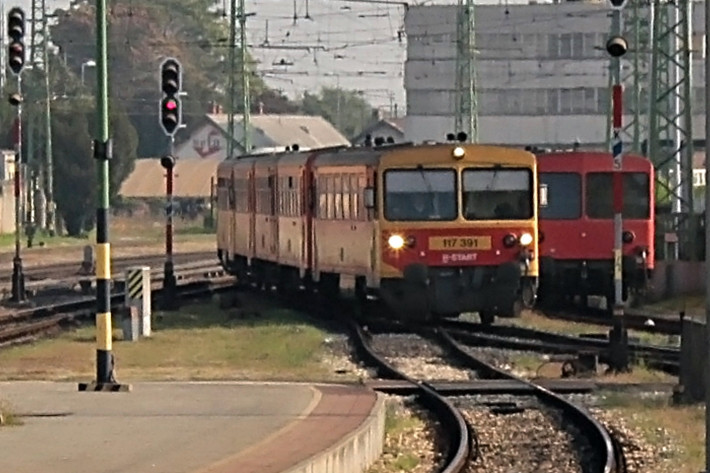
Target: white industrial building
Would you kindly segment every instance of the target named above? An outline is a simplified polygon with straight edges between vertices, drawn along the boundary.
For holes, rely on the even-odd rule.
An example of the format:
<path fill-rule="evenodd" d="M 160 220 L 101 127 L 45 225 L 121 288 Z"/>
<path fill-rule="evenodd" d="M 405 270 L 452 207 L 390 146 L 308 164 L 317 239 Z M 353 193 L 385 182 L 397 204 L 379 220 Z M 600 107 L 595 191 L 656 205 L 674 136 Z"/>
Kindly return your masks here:
<path fill-rule="evenodd" d="M 479 141 L 489 143 L 550 146 L 573 145 L 602 146 L 606 140 L 606 119 L 609 100 L 608 57 L 604 47 L 610 35 L 611 11 L 605 2 L 569 1 L 543 4 L 475 5 L 476 78 L 479 113 Z M 405 85 L 407 100 L 405 135 L 409 141 L 442 140 L 446 133 L 454 131 L 457 8 L 454 4 L 453 5 L 410 6 L 405 16 L 405 29 L 407 37 L 407 57 L 405 69 Z M 693 3 L 693 23 L 694 137 L 704 137 L 703 59 L 704 17 L 700 3 Z M 630 64 L 623 62 L 624 76 L 630 72 Z"/>

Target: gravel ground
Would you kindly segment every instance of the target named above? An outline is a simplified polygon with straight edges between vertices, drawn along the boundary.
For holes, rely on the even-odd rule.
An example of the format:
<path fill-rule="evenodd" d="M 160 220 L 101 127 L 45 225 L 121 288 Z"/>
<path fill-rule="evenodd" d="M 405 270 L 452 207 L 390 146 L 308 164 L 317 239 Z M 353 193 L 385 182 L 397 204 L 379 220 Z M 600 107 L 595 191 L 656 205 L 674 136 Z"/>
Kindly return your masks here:
<path fill-rule="evenodd" d="M 458 367 L 451 362 L 440 347 L 416 335 L 408 334 L 380 334 L 372 336 L 372 347 L 396 367 L 404 372 L 410 377 L 421 380 L 434 381 L 444 380 L 453 381 L 464 381 L 476 378 L 475 372 L 469 369 Z"/>
<path fill-rule="evenodd" d="M 445 434 L 436 420 L 429 411 L 423 409 L 410 398 L 387 395 L 386 402 L 388 413 L 388 434 L 385 439 L 384 451 L 378 461 L 368 469 L 366 473 L 392 473 L 404 471 L 415 473 L 432 473 L 438 470 L 445 459 Z M 393 427 L 393 423 L 401 425 Z"/>
<path fill-rule="evenodd" d="M 572 434 L 558 429 L 554 414 L 541 408 L 534 399 L 528 398 L 524 403 L 519 396 L 508 400 L 500 396 L 470 397 L 455 398 L 455 404 L 460 405 L 466 418 L 476 429 L 479 436 L 481 457 L 470 465 L 466 473 L 484 472 L 518 473 L 531 472 L 583 472 L 578 459 L 578 450 L 572 442 Z M 428 412 L 409 400 L 395 396 L 389 396 L 387 401 L 398 416 L 409 416 L 422 421 L 386 437 L 384 455 L 367 473 L 434 472 L 442 460 L 441 453 L 437 447 L 437 439 L 443 439 L 436 421 Z M 621 442 L 627 459 L 628 473 L 674 473 L 668 462 L 662 462 L 676 450 L 674 438 L 661 426 L 657 432 L 664 440 L 651 445 L 640 430 L 632 428 L 617 410 L 598 407 L 601 400 L 600 393 L 569 395 L 575 403 L 588 407 L 595 416 Z M 468 370 L 456 370 L 465 374 L 451 376 L 450 366 L 440 364 L 443 354 L 439 348 L 414 335 L 375 335 L 372 343 L 383 355 L 392 355 L 393 361 L 418 367 L 419 374 L 428 379 L 471 379 Z M 322 360 L 336 372 L 353 373 L 362 379 L 372 379 L 373 372 L 353 362 L 354 357 L 346 335 L 336 334 L 329 337 L 323 342 L 330 348 Z M 470 348 L 472 352 L 505 369 L 509 369 L 522 376 L 535 377 L 529 369 L 516 368 L 511 360 L 512 355 L 518 356 L 523 352 L 488 348 Z M 519 413 L 494 414 L 489 406 L 479 404 L 484 399 L 522 403 L 528 408 Z M 524 354 L 540 358 L 541 365 L 546 360 L 544 355 L 525 352 Z M 416 466 L 403 468 L 412 457 L 416 458 Z M 543 447 L 530 448 L 537 439 L 541 439 Z"/>
<path fill-rule="evenodd" d="M 560 429 L 556 413 L 545 409 L 534 397 L 506 396 L 468 396 L 455 399 L 455 404 L 475 430 L 478 436 L 479 456 L 471 462 L 466 472 L 471 473 L 483 472 L 490 473 L 543 473 L 547 472 L 584 473 L 593 471 L 590 458 L 580 458 L 579 452 L 582 446 L 577 444 L 572 432 Z"/>

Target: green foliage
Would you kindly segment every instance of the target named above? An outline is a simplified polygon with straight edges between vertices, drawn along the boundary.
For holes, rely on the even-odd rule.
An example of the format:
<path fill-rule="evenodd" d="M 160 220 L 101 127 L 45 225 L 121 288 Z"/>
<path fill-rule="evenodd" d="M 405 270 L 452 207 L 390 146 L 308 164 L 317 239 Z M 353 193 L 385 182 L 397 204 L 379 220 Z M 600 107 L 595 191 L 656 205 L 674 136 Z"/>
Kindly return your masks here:
<path fill-rule="evenodd" d="M 55 170 L 55 196 L 59 215 L 64 219 L 67 232 L 70 236 L 78 236 L 94 228 L 95 218 L 97 182 L 92 140 L 95 135 L 96 114 L 95 108 L 90 100 L 82 99 L 69 102 L 54 112 L 52 120 Z M 133 169 L 136 154 L 137 140 L 137 133 L 120 106 L 116 106 L 110 118 L 111 137 L 114 145 L 113 157 L 109 165 L 109 193 L 111 198 L 115 198 L 122 182 Z"/>
<path fill-rule="evenodd" d="M 157 103 L 160 96 L 158 80 L 159 65 L 166 56 L 179 58 L 183 68 L 183 89 L 189 93 L 183 99 L 183 116 L 187 129 L 178 133 L 176 139 L 185 139 L 199 125 L 211 102 L 227 104 L 225 93 L 228 89 L 229 47 L 228 17 L 216 10 L 214 0 L 113 0 L 108 11 L 109 55 L 110 86 L 117 100 L 125 104 L 134 127 L 140 131 L 138 155 L 142 157 L 154 157 L 166 152 L 168 141 L 158 124 Z M 58 20 L 51 30 L 53 42 L 60 47 L 68 69 L 80 76 L 82 63 L 95 56 L 95 10 L 93 1 L 73 0 L 70 10 L 57 10 Z M 261 101 L 269 113 L 288 112 L 294 109 L 284 97 L 266 88 L 262 80 L 252 72 L 250 79 L 252 104 L 256 108 Z M 86 68 L 86 90 L 92 91 L 95 73 L 94 68 Z"/>
<path fill-rule="evenodd" d="M 337 88 L 323 87 L 318 95 L 305 93 L 301 105 L 301 111 L 307 115 L 321 115 L 330 122 L 342 133 L 348 138 L 353 138 L 362 131 L 372 119 L 373 109 L 369 103 L 356 91 L 351 91 Z"/>
<path fill-rule="evenodd" d="M 88 110 L 79 106 L 76 111 L 62 110 L 53 113 L 53 137 L 55 169 L 55 197 L 57 205 L 58 213 L 64 220 L 66 230 L 70 236 L 78 236 L 93 226 L 94 217 L 92 211 L 96 196 L 95 164 L 91 152 L 92 148 L 91 137 L 88 131 L 89 127 Z"/>

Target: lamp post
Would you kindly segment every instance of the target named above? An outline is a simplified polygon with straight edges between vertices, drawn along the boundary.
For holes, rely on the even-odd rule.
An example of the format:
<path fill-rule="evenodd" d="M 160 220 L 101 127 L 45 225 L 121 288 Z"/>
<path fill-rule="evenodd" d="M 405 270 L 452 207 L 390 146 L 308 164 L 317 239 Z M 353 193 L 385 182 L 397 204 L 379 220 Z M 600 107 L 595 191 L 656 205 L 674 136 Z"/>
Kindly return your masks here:
<path fill-rule="evenodd" d="M 87 60 L 81 64 L 81 82 L 82 86 L 84 86 L 85 80 L 85 68 L 88 67 L 95 67 L 97 63 L 93 60 Z"/>

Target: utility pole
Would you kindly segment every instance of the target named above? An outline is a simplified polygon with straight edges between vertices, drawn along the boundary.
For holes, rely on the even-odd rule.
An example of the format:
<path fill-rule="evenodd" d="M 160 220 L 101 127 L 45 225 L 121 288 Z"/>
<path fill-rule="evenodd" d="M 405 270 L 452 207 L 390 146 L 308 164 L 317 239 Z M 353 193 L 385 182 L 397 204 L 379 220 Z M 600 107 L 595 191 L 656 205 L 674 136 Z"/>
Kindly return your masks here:
<path fill-rule="evenodd" d="M 79 383 L 79 391 L 106 391 L 113 392 L 130 390 L 130 385 L 116 383 L 114 375 L 114 360 L 112 349 L 111 281 L 111 255 L 109 239 L 109 163 L 112 156 L 112 146 L 109 131 L 109 114 L 107 33 L 106 0 L 96 0 L 96 69 L 97 73 L 96 90 L 97 118 L 96 137 L 94 141 L 94 156 L 96 161 L 98 189 L 97 196 L 96 227 L 96 340 L 96 379 L 94 383 Z"/>
<path fill-rule="evenodd" d="M 456 61 L 455 92 L 456 96 L 454 133 L 465 132 L 469 142 L 478 142 L 478 115 L 475 62 L 475 23 L 474 0 L 458 0 L 457 18 Z"/>
<path fill-rule="evenodd" d="M 34 88 L 31 98 L 34 105 L 29 109 L 30 117 L 28 135 L 28 162 L 31 168 L 32 176 L 28 181 L 30 190 L 28 191 L 27 200 L 31 213 L 27 223 L 29 232 L 31 227 L 46 230 L 51 236 L 56 232 L 56 224 L 53 197 L 53 167 L 51 125 L 51 99 L 48 52 L 49 37 L 48 16 L 46 6 L 46 0 L 32 0 L 31 36 L 30 41 L 30 63 L 32 67 L 33 76 L 37 78 L 42 77 L 42 84 L 41 89 Z"/>
<path fill-rule="evenodd" d="M 26 47 L 24 42 L 26 26 L 26 20 L 24 10 L 15 6 L 8 14 L 7 31 L 10 41 L 7 52 L 9 69 L 17 78 L 17 92 L 9 95 L 9 103 L 17 109 L 14 131 L 15 159 L 14 181 L 15 215 L 15 254 L 13 259 L 12 292 L 11 300 L 18 303 L 25 301 L 26 297 L 24 282 L 23 265 L 20 252 L 21 248 L 20 240 L 21 226 L 21 199 L 22 171 L 23 167 L 22 144 L 22 104 L 24 100 L 22 94 L 22 72 L 25 66 Z"/>
<path fill-rule="evenodd" d="M 649 7 L 647 0 L 630 0 L 622 11 L 621 26 L 622 36 L 629 39 L 632 46 L 626 55 L 631 57 L 626 62 L 627 68 L 622 68 L 621 75 L 621 82 L 624 86 L 625 108 L 625 122 L 621 130 L 621 139 L 631 152 L 638 154 L 645 154 L 648 146 L 645 142 L 648 138 L 649 132 L 648 113 L 650 97 L 651 53 L 651 29 L 653 21 L 653 9 Z M 611 100 L 609 100 L 608 117 L 608 125 L 606 131 L 607 148 L 611 148 L 612 113 Z M 609 74 L 609 91 L 612 87 L 612 74 Z"/>
<path fill-rule="evenodd" d="M 228 133 L 229 137 L 227 151 L 227 157 L 233 157 L 234 152 L 235 112 L 237 108 L 236 102 L 237 86 L 235 76 L 237 72 L 237 54 L 236 50 L 237 40 L 237 20 L 239 20 L 239 40 L 240 44 L 239 59 L 239 72 L 241 76 L 240 90 L 242 97 L 241 103 L 242 113 L 242 147 L 247 154 L 251 148 L 249 131 L 250 115 L 250 109 L 249 72 L 247 62 L 246 21 L 247 14 L 245 10 L 245 0 L 240 0 L 237 9 L 237 0 L 231 0 L 230 16 L 229 57 L 229 96 L 228 119 Z"/>
<path fill-rule="evenodd" d="M 166 260 L 164 266 L 162 304 L 163 310 L 175 310 L 179 308 L 175 274 L 174 274 L 173 251 L 173 179 L 176 160 L 174 156 L 174 135 L 182 125 L 182 110 L 180 96 L 182 92 L 182 66 L 176 58 L 168 58 L 160 65 L 160 87 L 162 96 L 159 103 L 160 111 L 160 123 L 165 133 L 169 137 L 170 143 L 169 153 L 161 158 L 161 164 L 166 170 L 166 216 L 165 239 Z"/>
<path fill-rule="evenodd" d="M 691 102 L 692 60 L 691 27 L 691 0 L 652 0 L 652 67 L 649 127 L 649 155 L 657 171 L 658 183 L 671 194 L 671 223 L 664 229 L 660 221 L 656 228 L 677 238 L 669 238 L 666 248 L 666 259 L 679 259 L 682 255 L 691 259 L 695 257 L 696 220 L 693 215 L 692 170 L 693 147 Z"/>
<path fill-rule="evenodd" d="M 612 85 L 611 91 L 612 103 L 612 144 L 611 149 L 613 160 L 613 170 L 612 183 L 614 220 L 613 229 L 613 272 L 614 290 L 613 313 L 613 327 L 609 337 L 613 368 L 617 371 L 628 371 L 628 337 L 624 319 L 623 280 L 623 243 L 622 239 L 623 227 L 623 137 L 621 136 L 624 110 L 623 103 L 623 87 L 621 79 L 621 57 L 625 55 L 628 50 L 627 40 L 621 36 L 622 28 L 622 9 L 626 6 L 627 0 L 609 0 L 612 11 L 611 36 L 607 42 L 606 49 L 610 57 L 610 74 Z M 608 300 L 608 305 L 613 302 Z"/>

